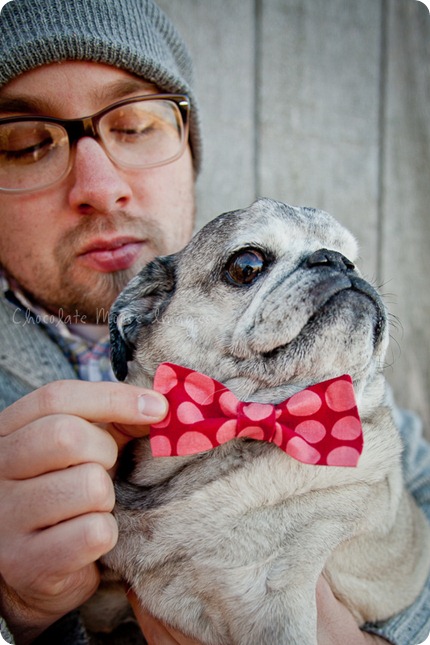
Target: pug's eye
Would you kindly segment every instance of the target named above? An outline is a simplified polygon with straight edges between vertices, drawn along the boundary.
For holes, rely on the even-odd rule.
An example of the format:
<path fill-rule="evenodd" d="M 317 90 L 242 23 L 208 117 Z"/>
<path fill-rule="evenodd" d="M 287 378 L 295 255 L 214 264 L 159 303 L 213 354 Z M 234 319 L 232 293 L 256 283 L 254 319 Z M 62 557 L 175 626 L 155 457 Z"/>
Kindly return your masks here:
<path fill-rule="evenodd" d="M 236 285 L 248 285 L 253 283 L 266 268 L 268 263 L 265 257 L 260 251 L 253 249 L 247 249 L 237 252 L 228 262 L 225 271 L 225 275 L 228 281 Z"/>

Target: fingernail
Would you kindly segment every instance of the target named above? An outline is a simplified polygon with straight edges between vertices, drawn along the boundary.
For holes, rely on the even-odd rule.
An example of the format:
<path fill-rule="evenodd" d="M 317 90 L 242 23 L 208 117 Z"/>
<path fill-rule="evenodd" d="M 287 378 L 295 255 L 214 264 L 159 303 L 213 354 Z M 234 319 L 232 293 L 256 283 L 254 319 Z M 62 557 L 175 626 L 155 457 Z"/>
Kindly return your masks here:
<path fill-rule="evenodd" d="M 149 394 L 143 394 L 138 396 L 138 408 L 141 414 L 149 417 L 160 418 L 164 417 L 167 410 L 167 406 L 164 400 L 160 397 Z"/>

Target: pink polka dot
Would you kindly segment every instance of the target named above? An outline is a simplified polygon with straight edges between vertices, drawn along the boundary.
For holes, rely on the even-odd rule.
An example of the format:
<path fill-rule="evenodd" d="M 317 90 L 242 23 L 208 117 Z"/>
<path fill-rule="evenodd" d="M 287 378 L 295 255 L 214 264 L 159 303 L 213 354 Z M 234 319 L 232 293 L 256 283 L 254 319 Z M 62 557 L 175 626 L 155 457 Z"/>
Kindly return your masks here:
<path fill-rule="evenodd" d="M 327 458 L 327 465 L 334 466 L 356 466 L 359 458 L 360 454 L 357 450 L 351 447 L 344 446 L 333 449 L 328 455 Z"/>
<path fill-rule="evenodd" d="M 314 414 L 320 409 L 322 402 L 319 395 L 314 392 L 305 390 L 292 396 L 287 403 L 287 408 L 290 414 L 297 416 L 306 416 Z"/>
<path fill-rule="evenodd" d="M 240 431 L 237 436 L 240 437 L 245 437 L 252 438 L 258 440 L 264 440 L 264 432 L 261 427 L 255 426 L 247 426 Z"/>
<path fill-rule="evenodd" d="M 237 421 L 232 419 L 232 420 L 227 421 L 221 425 L 217 432 L 216 437 L 217 441 L 221 444 L 226 442 L 236 437 Z"/>
<path fill-rule="evenodd" d="M 353 386 L 350 382 L 343 380 L 335 382 L 328 386 L 325 395 L 327 405 L 334 411 L 340 412 L 348 410 L 355 406 L 355 402 Z"/>
<path fill-rule="evenodd" d="M 219 400 L 219 404 L 223 413 L 228 416 L 234 415 L 236 414 L 239 401 L 235 395 L 231 392 L 227 390 L 220 395 Z"/>
<path fill-rule="evenodd" d="M 154 428 L 158 429 L 165 428 L 169 426 L 171 421 L 171 413 L 169 412 L 165 419 L 160 422 L 156 424 L 152 424 Z"/>
<path fill-rule="evenodd" d="M 177 385 L 178 381 L 175 371 L 171 367 L 167 365 L 161 365 L 157 370 L 154 381 L 154 389 L 163 394 L 167 393 Z"/>
<path fill-rule="evenodd" d="M 172 452 L 172 447 L 170 442 L 168 438 L 164 436 L 155 436 L 150 438 L 150 442 L 151 450 L 154 457 L 169 457 Z"/>
<path fill-rule="evenodd" d="M 211 378 L 203 374 L 192 372 L 191 374 L 187 375 L 184 381 L 184 387 L 189 396 L 196 402 L 200 404 L 205 405 L 212 403 L 213 401 L 215 389 L 215 383 Z"/>
<path fill-rule="evenodd" d="M 355 417 L 351 416 L 346 416 L 334 423 L 331 433 L 335 438 L 339 439 L 352 440 L 357 439 L 361 435 L 362 431 L 361 425 L 359 420 Z"/>
<path fill-rule="evenodd" d="M 178 440 L 177 445 L 177 453 L 181 456 L 203 452 L 211 449 L 214 447 L 211 441 L 203 433 L 192 431 L 184 433 Z"/>
<path fill-rule="evenodd" d="M 242 407 L 243 412 L 247 418 L 253 421 L 259 421 L 267 418 L 272 414 L 273 410 L 273 406 L 268 404 L 256 403 L 250 403 Z"/>
<path fill-rule="evenodd" d="M 313 447 L 308 445 L 305 440 L 300 437 L 293 437 L 288 443 L 286 449 L 287 454 L 305 463 L 312 464 L 316 464 L 320 460 L 321 456 L 318 450 Z"/>
<path fill-rule="evenodd" d="M 283 441 L 283 432 L 282 427 L 279 423 L 275 423 L 275 430 L 273 438 L 273 442 L 278 446 L 282 446 L 281 445 Z"/>
<path fill-rule="evenodd" d="M 295 431 L 304 438 L 307 442 L 312 443 L 316 443 L 322 440 L 326 434 L 326 430 L 325 426 L 321 423 L 317 421 L 312 420 L 308 420 L 300 423 L 296 426 Z"/>
<path fill-rule="evenodd" d="M 178 406 L 177 411 L 177 416 L 180 422 L 187 425 L 195 423 L 204 419 L 202 413 L 196 405 L 190 402 L 183 402 Z"/>

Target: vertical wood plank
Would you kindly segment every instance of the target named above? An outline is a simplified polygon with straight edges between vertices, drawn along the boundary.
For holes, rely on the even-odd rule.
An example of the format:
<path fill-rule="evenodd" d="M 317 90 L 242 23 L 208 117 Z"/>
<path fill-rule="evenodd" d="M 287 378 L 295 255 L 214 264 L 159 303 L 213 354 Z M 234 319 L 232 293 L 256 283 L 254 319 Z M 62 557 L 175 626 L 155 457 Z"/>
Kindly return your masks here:
<path fill-rule="evenodd" d="M 246 206 L 254 200 L 254 93 L 254 0 L 179 0 L 159 0 L 158 4 L 169 15 L 187 43 L 194 61 L 196 88 L 202 115 L 204 138 L 204 151 L 203 170 L 197 184 L 198 226 L 203 224 L 222 212 Z"/>
<path fill-rule="evenodd" d="M 389 308 L 399 319 L 401 327 L 394 335 L 399 345 L 393 343 L 391 360 L 394 366 L 388 372 L 398 399 L 403 405 L 419 411 L 425 422 L 427 433 L 430 439 L 430 252 L 430 16 L 425 6 L 420 2 L 407 0 L 389 0 L 387 19 L 386 92 L 384 122 L 383 171 L 381 268 L 385 291 L 390 294 Z"/>
<path fill-rule="evenodd" d="M 358 238 L 362 249 L 363 265 L 367 277 L 375 278 L 377 264 L 379 107 L 381 2 L 374 0 L 363 0 L 359 2 L 299 0 L 266 0 L 262 4 L 259 87 L 260 154 L 259 159 L 259 192 L 292 203 L 318 207 L 329 211 L 350 228 Z"/>

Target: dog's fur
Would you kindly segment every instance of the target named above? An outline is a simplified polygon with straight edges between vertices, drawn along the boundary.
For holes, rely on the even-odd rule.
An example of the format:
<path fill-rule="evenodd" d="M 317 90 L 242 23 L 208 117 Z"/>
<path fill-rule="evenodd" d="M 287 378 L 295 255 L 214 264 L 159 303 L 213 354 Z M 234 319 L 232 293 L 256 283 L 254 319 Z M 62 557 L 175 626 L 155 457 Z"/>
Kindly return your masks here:
<path fill-rule="evenodd" d="M 426 522 L 402 486 L 401 445 L 388 405 L 382 372 L 388 336 L 387 314 L 379 295 L 354 269 L 357 247 L 353 236 L 325 212 L 261 199 L 245 210 L 224 214 L 205 226 L 180 253 L 154 260 L 128 285 L 113 307 L 111 321 L 113 362 L 119 378 L 150 388 L 157 365 L 168 360 L 208 374 L 228 386 L 240 400 L 277 403 L 310 384 L 347 373 L 352 377 L 364 430 L 364 450 L 357 468 L 306 465 L 291 458 L 272 444 L 239 438 L 212 450 L 195 456 L 152 459 L 147 437 L 133 442 L 125 452 L 117 478 L 115 514 L 120 532 L 118 544 L 102 562 L 130 585 L 151 614 L 206 645 L 316 645 L 315 585 L 322 571 L 338 598 L 351 610 L 358 624 L 387 618 L 410 604 L 421 590 L 430 569 L 429 530 Z M 239 266 L 241 253 L 250 251 L 262 259 L 261 271 L 243 285 Z"/>

